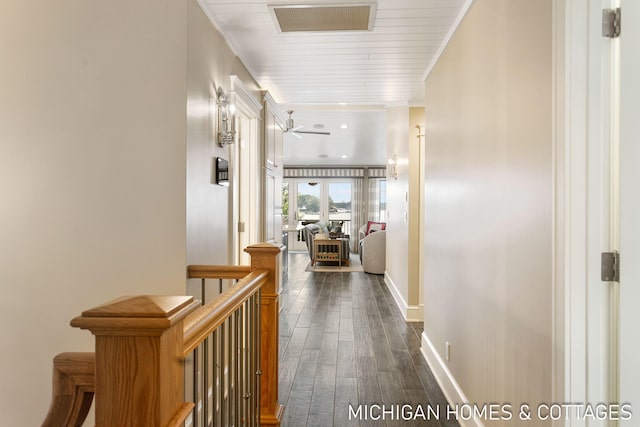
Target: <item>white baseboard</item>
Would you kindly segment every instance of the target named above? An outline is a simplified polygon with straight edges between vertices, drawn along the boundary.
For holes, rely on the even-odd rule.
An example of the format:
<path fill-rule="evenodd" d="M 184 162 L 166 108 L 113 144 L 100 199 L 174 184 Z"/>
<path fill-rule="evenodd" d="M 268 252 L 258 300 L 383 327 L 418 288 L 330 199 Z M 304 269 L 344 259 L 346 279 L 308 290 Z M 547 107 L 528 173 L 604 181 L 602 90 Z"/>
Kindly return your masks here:
<path fill-rule="evenodd" d="M 453 375 L 450 371 L 445 361 L 441 358 L 425 332 L 422 332 L 422 342 L 421 351 L 425 359 L 445 396 L 449 405 L 453 406 L 457 404 L 469 402 Z M 462 427 L 485 427 L 481 420 L 473 418 L 468 420 L 458 420 Z"/>
<path fill-rule="evenodd" d="M 390 291 L 406 322 L 420 322 L 424 321 L 424 305 L 422 304 L 409 306 L 405 300 L 390 276 L 387 271 L 385 271 L 384 278 L 385 283 Z"/>

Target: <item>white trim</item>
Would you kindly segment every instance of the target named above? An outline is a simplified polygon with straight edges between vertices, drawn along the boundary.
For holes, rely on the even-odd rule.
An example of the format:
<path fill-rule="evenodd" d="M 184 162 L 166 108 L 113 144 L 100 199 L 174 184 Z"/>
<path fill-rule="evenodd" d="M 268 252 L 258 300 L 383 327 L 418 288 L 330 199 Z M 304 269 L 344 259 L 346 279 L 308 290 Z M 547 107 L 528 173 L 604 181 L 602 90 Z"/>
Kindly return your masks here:
<path fill-rule="evenodd" d="M 233 237 L 229 240 L 233 243 L 233 258 L 237 264 L 246 264 L 249 260 L 249 256 L 241 249 L 249 243 L 257 241 L 255 234 L 259 226 L 255 213 L 257 208 L 255 183 L 259 182 L 260 169 L 256 160 L 259 150 L 258 145 L 260 132 L 259 127 L 261 120 L 261 112 L 263 105 L 251 92 L 237 75 L 230 75 L 230 93 L 232 101 L 236 107 L 236 115 L 240 114 L 250 121 L 244 129 L 248 130 L 248 134 L 240 134 L 236 136 L 237 141 L 230 149 L 232 175 L 233 179 L 232 189 L 233 207 L 231 233 Z M 236 226 L 240 221 L 245 222 L 246 234 L 241 238 Z M 239 173 L 243 174 L 242 179 Z"/>
<path fill-rule="evenodd" d="M 425 81 L 435 66 L 437 62 L 460 25 L 464 17 L 468 11 L 474 0 L 466 0 L 465 4 L 462 7 L 460 12 L 454 21 L 447 34 L 434 57 L 427 67 L 422 77 L 422 80 Z"/>
<path fill-rule="evenodd" d="M 565 58 L 567 50 L 566 42 L 567 6 L 564 0 L 553 0 L 553 10 L 552 59 L 553 63 L 552 88 L 553 97 L 552 108 L 553 131 L 552 140 L 552 183 L 553 187 L 552 198 L 552 290 L 552 340 L 555 350 L 552 355 L 552 401 L 557 402 L 565 401 L 565 383 L 569 383 L 566 360 L 568 356 L 564 351 L 567 331 L 565 309 L 567 296 L 565 290 L 565 232 L 566 228 L 565 219 L 566 215 L 565 210 L 566 191 L 563 181 L 566 166 L 564 153 L 566 132 L 566 85 Z M 552 422 L 552 426 L 564 426 L 564 422 L 560 420 Z"/>
<path fill-rule="evenodd" d="M 608 98 L 611 94 L 607 83 L 609 79 L 607 66 L 611 49 L 600 34 L 601 10 L 611 0 L 554 0 L 554 155 L 555 221 L 554 228 L 554 275 L 553 340 L 555 348 L 553 371 L 553 401 L 579 402 L 616 401 L 615 393 L 608 389 L 611 371 L 609 364 L 617 360 L 617 355 L 609 356 L 607 352 L 612 337 L 609 328 L 609 310 L 605 285 L 599 279 L 599 252 L 609 249 L 608 188 L 608 145 L 610 112 Z M 576 427 L 609 425 L 602 421 L 572 420 L 567 425 Z M 559 420 L 555 425 L 566 425 Z"/>
<path fill-rule="evenodd" d="M 563 269 L 562 283 L 556 283 L 556 287 L 564 286 L 564 305 L 556 307 L 558 314 L 563 316 L 564 326 L 563 335 L 556 338 L 558 343 L 562 343 L 565 356 L 563 366 L 556 367 L 555 372 L 558 377 L 554 379 L 558 382 L 563 372 L 564 381 L 564 396 L 553 396 L 569 402 L 578 401 L 587 401 L 587 376 L 588 362 L 587 357 L 586 268 L 586 235 L 587 229 L 586 206 L 586 151 L 587 129 L 586 121 L 587 89 L 588 80 L 587 69 L 588 3 L 584 2 L 567 0 L 564 33 L 564 57 L 561 57 L 563 70 L 564 91 L 559 94 L 559 103 L 563 107 L 564 120 L 561 138 L 564 142 L 562 149 L 564 159 L 558 159 L 559 174 L 563 175 L 564 183 L 562 190 L 563 198 L 557 201 L 562 204 L 564 228 L 559 230 L 557 237 L 563 241 L 564 249 L 562 253 L 557 253 L 557 261 Z M 571 427 L 586 426 L 586 421 L 572 421 Z"/>
<path fill-rule="evenodd" d="M 230 75 L 231 87 L 231 92 L 233 96 L 233 101 L 236 105 L 237 108 L 239 108 L 247 115 L 254 118 L 260 118 L 260 114 L 262 109 L 262 104 L 248 89 L 240 78 L 235 75 Z"/>
<path fill-rule="evenodd" d="M 421 353 L 429 366 L 449 405 L 452 406 L 463 403 L 469 403 L 469 401 L 446 364 L 440 356 L 425 332 L 422 332 L 422 338 Z M 463 427 L 484 427 L 484 424 L 478 419 L 465 420 L 461 419 L 457 421 Z"/>
<path fill-rule="evenodd" d="M 269 91 L 263 91 L 263 97 L 266 103 L 269 105 L 270 111 L 274 114 L 277 124 L 284 130 L 286 126 L 286 117 L 285 113 L 280 106 L 274 99 Z"/>
<path fill-rule="evenodd" d="M 414 305 L 409 306 L 405 300 L 386 270 L 384 276 L 384 280 L 402 314 L 405 321 L 408 322 L 422 322 L 424 319 L 424 304 Z"/>
<path fill-rule="evenodd" d="M 217 21 L 207 6 L 207 2 L 204 0 L 196 0 L 197 4 L 198 4 L 205 15 L 209 20 L 218 33 L 219 33 L 227 45 L 235 56 L 239 57 L 242 63 L 254 80 L 260 84 L 256 78 L 257 73 L 251 68 L 247 64 L 238 53 L 239 51 L 229 39 L 223 31 L 221 25 Z"/>

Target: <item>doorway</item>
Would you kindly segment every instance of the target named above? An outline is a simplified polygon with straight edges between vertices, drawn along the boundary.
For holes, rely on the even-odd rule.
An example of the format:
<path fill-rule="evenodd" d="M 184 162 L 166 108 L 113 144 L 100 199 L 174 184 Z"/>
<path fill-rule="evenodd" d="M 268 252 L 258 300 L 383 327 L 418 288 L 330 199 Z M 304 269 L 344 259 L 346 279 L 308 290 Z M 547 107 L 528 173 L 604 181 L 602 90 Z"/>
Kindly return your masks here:
<path fill-rule="evenodd" d="M 234 265 L 250 265 L 250 257 L 243 249 L 250 245 L 258 243 L 260 214 L 260 171 L 258 138 L 262 105 L 252 94 L 238 77 L 231 75 L 231 90 L 232 102 L 236 110 L 235 119 L 235 128 L 237 132 L 235 143 L 230 145 L 230 162 L 232 210 L 229 228 L 230 239 Z"/>
<path fill-rule="evenodd" d="M 639 262 L 640 250 L 639 228 L 640 207 L 634 186 L 640 181 L 638 166 L 640 129 L 637 118 L 640 89 L 636 78 L 640 71 L 639 50 L 640 31 L 631 24 L 623 25 L 621 35 L 615 38 L 602 37 L 602 10 L 622 7 L 622 22 L 631 23 L 640 21 L 640 2 L 621 0 L 591 0 L 587 2 L 572 2 L 566 10 L 568 14 L 564 19 L 567 54 L 561 62 L 566 69 L 567 81 L 559 80 L 558 88 L 566 85 L 564 103 L 559 110 L 566 114 L 559 122 L 566 127 L 566 139 L 557 153 L 561 199 L 559 225 L 560 235 L 556 255 L 561 276 L 555 278 L 561 283 L 556 301 L 560 301 L 557 334 L 564 337 L 563 360 L 558 362 L 565 372 L 556 371 L 556 400 L 588 403 L 609 402 L 615 404 L 631 403 L 633 410 L 640 404 L 640 349 L 637 338 L 636 326 L 640 320 Z M 620 279 L 606 280 L 601 279 L 601 253 L 619 253 Z M 608 418 L 592 422 L 573 420 L 572 426 L 605 426 L 632 425 L 630 420 Z"/>
<path fill-rule="evenodd" d="M 296 236 L 289 236 L 289 248 L 293 251 L 305 251 L 306 247 L 300 231 L 305 225 L 320 222 L 345 234 L 351 235 L 353 186 L 351 180 L 339 179 L 308 178 L 304 179 L 285 179 L 284 188 L 288 202 L 287 215 L 282 215 L 285 222 L 283 229 L 295 230 Z"/>

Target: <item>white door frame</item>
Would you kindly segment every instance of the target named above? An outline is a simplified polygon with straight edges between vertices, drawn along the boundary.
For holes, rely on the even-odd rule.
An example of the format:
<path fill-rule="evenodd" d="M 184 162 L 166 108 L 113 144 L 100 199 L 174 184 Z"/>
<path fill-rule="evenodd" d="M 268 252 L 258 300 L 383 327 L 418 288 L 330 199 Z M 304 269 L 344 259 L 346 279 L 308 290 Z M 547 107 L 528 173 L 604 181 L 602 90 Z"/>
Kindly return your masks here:
<path fill-rule="evenodd" d="M 258 186 L 259 178 L 261 172 L 258 159 L 260 150 L 258 144 L 262 103 L 249 91 L 240 78 L 232 74 L 231 78 L 231 99 L 239 117 L 243 117 L 240 121 L 240 134 L 231 150 L 233 160 L 230 165 L 232 193 L 233 200 L 231 218 L 230 237 L 231 251 L 235 265 L 248 265 L 250 261 L 248 255 L 243 250 L 245 246 L 258 242 L 257 233 L 259 229 L 257 213 L 260 206 L 260 195 Z M 240 222 L 244 223 L 244 231 L 240 232 L 238 226 Z"/>
<path fill-rule="evenodd" d="M 621 426 L 637 425 L 640 414 L 640 344 L 638 340 L 637 326 L 640 321 L 640 314 L 638 310 L 640 299 L 640 204 L 637 194 L 637 185 L 640 179 L 638 159 L 640 159 L 640 125 L 637 112 L 640 108 L 640 85 L 637 80 L 640 69 L 640 29 L 637 24 L 640 20 L 640 3 L 636 0 L 622 0 L 622 33 L 620 39 L 620 144 L 620 252 L 621 260 L 620 283 L 620 319 L 619 340 L 620 402 L 631 402 L 635 411 L 633 419 L 620 422 Z"/>
<path fill-rule="evenodd" d="M 613 401 L 617 396 L 616 353 L 616 332 L 611 328 L 612 320 L 617 314 L 615 285 L 600 282 L 600 252 L 616 249 L 616 214 L 611 210 L 615 197 L 615 166 L 612 160 L 615 156 L 615 91 L 611 88 L 613 43 L 601 35 L 602 8 L 611 8 L 615 0 L 553 0 L 554 24 L 554 181 L 555 187 L 554 210 L 554 325 L 553 402 L 594 403 Z M 609 426 L 608 422 L 575 418 L 567 421 L 561 420 L 553 425 L 574 426 Z"/>

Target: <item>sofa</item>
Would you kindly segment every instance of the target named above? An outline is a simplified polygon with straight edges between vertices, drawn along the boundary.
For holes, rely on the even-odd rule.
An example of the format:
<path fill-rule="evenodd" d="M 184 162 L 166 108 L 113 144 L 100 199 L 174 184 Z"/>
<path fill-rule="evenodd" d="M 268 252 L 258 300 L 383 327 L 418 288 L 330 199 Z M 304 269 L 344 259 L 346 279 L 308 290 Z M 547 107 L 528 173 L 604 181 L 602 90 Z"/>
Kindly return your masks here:
<path fill-rule="evenodd" d="M 325 226 L 321 223 L 312 223 L 304 226 L 302 230 L 302 235 L 306 245 L 310 259 L 313 260 L 314 258 L 314 246 L 313 241 L 315 235 L 320 233 L 324 234 L 328 234 L 328 231 Z"/>
<path fill-rule="evenodd" d="M 374 274 L 384 274 L 386 267 L 386 229 L 370 229 L 368 235 L 366 232 L 367 227 L 365 224 L 359 231 L 359 236 L 365 236 L 359 241 L 360 257 L 364 272 Z"/>

